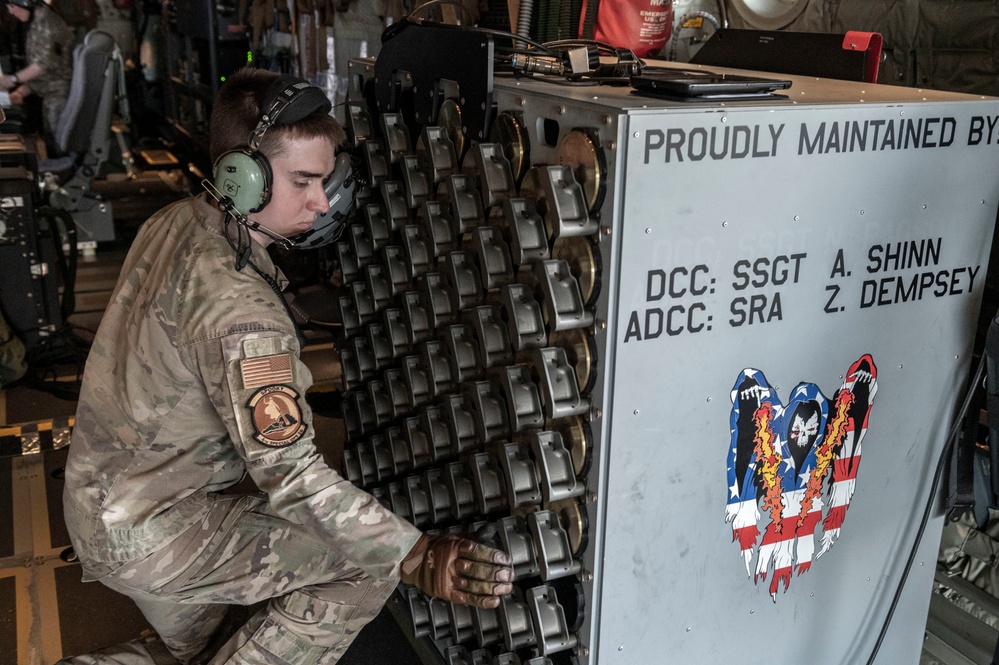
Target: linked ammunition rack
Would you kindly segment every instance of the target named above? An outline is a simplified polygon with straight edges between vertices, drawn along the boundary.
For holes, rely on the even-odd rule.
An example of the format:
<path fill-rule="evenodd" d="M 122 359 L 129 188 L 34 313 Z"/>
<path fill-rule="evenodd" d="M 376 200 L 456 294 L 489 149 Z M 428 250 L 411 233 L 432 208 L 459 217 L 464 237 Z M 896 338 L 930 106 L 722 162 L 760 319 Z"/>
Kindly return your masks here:
<path fill-rule="evenodd" d="M 432 639 L 448 665 L 733 662 L 755 644 L 775 662 L 851 663 L 865 661 L 878 636 L 930 490 L 930 480 L 968 370 L 999 195 L 999 150 L 983 133 L 999 114 L 997 100 L 794 76 L 786 96 L 757 101 L 669 100 L 639 96 L 627 85 L 586 86 L 493 72 L 491 37 L 452 29 L 412 26 L 384 43 L 379 58 L 352 61 L 345 123 L 363 179 L 356 217 L 335 247 L 342 277 L 344 409 L 348 438 L 343 463 L 349 478 L 421 529 L 465 531 L 511 554 L 517 575 L 515 592 L 495 611 L 458 607 L 403 589 L 415 634 Z M 916 662 L 920 647 L 941 521 L 933 517 L 881 651 L 886 662 Z M 452 56 L 421 65 L 426 48 Z M 802 405 L 818 408 L 814 421 L 794 409 Z M 460 50 L 443 46 L 459 34 Z"/>

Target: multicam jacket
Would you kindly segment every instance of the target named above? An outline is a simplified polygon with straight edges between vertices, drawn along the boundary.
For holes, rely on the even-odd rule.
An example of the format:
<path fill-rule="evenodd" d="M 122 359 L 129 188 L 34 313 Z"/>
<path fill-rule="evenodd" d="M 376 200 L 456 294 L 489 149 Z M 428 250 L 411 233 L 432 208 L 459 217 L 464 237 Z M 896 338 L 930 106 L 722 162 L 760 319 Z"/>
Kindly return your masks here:
<path fill-rule="evenodd" d="M 43 75 L 29 82 L 30 88 L 41 97 L 46 108 L 47 120 L 52 124 L 48 131 L 53 131 L 67 99 L 72 75 L 72 54 L 74 42 L 74 34 L 61 17 L 43 3 L 34 10 L 25 43 L 25 53 L 28 63 L 38 64 L 44 71 Z"/>
<path fill-rule="evenodd" d="M 223 214 L 203 195 L 165 207 L 143 225 L 126 260 L 88 358 L 66 470 L 65 514 L 74 545 L 91 578 L 109 563 L 134 560 L 159 549 L 206 514 L 213 493 L 237 482 L 248 472 L 275 511 L 292 522 L 311 526 L 345 557 L 375 576 L 393 574 L 421 533 L 328 467 L 314 446 L 311 411 L 304 397 L 313 377 L 300 359 L 295 329 L 278 295 L 251 267 L 235 270 L 235 253 L 225 237 Z M 263 247 L 253 241 L 251 260 L 262 272 L 283 283 L 284 279 Z"/>

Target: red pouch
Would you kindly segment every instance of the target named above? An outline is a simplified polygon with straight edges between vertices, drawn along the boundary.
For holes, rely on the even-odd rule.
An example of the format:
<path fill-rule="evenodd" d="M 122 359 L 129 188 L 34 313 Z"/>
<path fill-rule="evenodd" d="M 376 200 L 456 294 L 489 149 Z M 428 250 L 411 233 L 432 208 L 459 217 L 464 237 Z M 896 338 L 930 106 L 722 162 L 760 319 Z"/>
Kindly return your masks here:
<path fill-rule="evenodd" d="M 618 48 L 628 48 L 641 58 L 653 56 L 659 53 L 668 42 L 671 35 L 673 20 L 673 11 L 672 0 L 603 0 L 596 8 L 596 16 L 592 28 L 592 38 Z M 589 4 L 599 0 L 584 0 L 581 17 L 580 34 L 584 39 L 588 37 L 589 28 L 586 24 Z M 592 13 L 594 8 L 590 7 L 588 11 Z"/>

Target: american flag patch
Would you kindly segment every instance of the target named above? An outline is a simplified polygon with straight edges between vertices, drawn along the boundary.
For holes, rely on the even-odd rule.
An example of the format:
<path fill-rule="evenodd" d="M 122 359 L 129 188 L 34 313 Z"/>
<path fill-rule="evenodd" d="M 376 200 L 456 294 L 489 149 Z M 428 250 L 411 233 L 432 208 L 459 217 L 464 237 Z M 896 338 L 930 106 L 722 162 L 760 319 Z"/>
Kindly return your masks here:
<path fill-rule="evenodd" d="M 292 381 L 292 375 L 290 353 L 279 354 L 241 360 L 240 367 L 244 389 L 254 388 L 277 383 L 284 383 Z"/>

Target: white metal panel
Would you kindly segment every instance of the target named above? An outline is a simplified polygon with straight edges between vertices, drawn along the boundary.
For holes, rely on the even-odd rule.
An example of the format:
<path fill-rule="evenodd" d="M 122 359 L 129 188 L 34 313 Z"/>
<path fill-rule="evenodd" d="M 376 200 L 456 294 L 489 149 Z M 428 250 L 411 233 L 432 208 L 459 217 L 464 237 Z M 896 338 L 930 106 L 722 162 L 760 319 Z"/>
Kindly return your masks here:
<path fill-rule="evenodd" d="M 609 436 L 603 450 L 606 483 L 599 592 L 599 663 L 708 661 L 767 660 L 774 662 L 854 663 L 866 661 L 914 536 L 935 464 L 968 368 L 999 195 L 996 146 L 973 145 L 999 110 L 995 101 L 977 103 L 845 104 L 841 107 L 710 108 L 700 112 L 634 112 L 628 119 L 623 212 L 613 225 L 620 238 L 619 308 L 613 324 L 613 391 Z M 772 564 L 765 580 L 749 575 L 726 515 L 733 387 L 743 368 L 759 369 L 783 404 L 799 382 L 813 383 L 831 401 L 852 364 L 867 353 L 877 366 L 877 385 L 855 488 L 837 543 L 820 558 L 807 555 L 807 537 L 798 534 L 794 573 L 771 600 Z M 879 662 L 917 662 L 940 524 L 932 521 Z M 903 131 L 894 144 L 872 130 L 891 125 Z M 920 127 L 915 143 L 902 147 L 909 124 Z M 868 131 L 863 150 L 857 133 L 850 151 L 851 132 Z M 827 515 L 831 497 L 827 487 L 820 495 Z M 764 530 L 770 519 L 764 509 L 757 524 Z M 760 553 L 755 548 L 749 565 L 754 573 Z M 712 131 L 718 160 L 710 157 Z M 814 532 L 817 553 L 823 529 Z"/>

